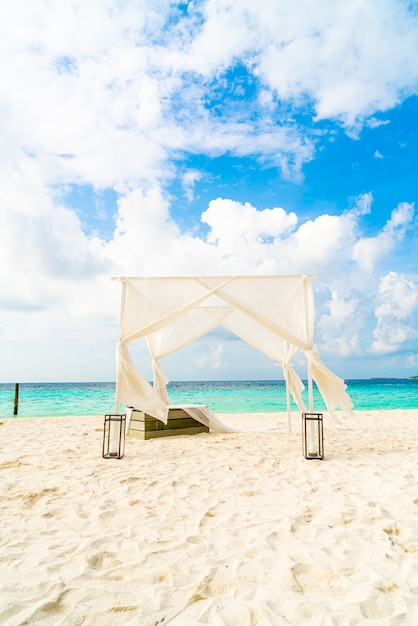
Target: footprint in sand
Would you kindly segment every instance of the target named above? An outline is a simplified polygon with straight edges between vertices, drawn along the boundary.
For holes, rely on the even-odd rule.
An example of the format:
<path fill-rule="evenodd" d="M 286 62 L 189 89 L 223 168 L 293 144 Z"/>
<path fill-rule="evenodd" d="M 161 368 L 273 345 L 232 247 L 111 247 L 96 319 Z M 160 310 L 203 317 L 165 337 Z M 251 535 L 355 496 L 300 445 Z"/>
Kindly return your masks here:
<path fill-rule="evenodd" d="M 111 569 L 117 567 L 121 565 L 121 561 L 117 559 L 115 554 L 110 552 L 105 551 L 92 556 L 88 561 L 89 565 L 95 569 L 101 570 L 104 569 Z"/>
<path fill-rule="evenodd" d="M 336 572 L 327 568 L 319 568 L 316 566 L 303 563 L 297 563 L 290 569 L 295 582 L 295 589 L 300 593 L 312 592 L 337 595 L 346 595 L 350 590 L 350 585 L 347 577 L 343 576 Z"/>
<path fill-rule="evenodd" d="M 140 477 L 135 477 L 133 476 L 126 479 L 120 480 L 120 484 L 128 484 L 136 482 L 142 479 L 138 478 Z"/>
<path fill-rule="evenodd" d="M 22 499 L 22 508 L 29 508 L 33 506 L 39 500 L 44 497 L 58 492 L 58 488 L 46 488 L 38 492 L 32 492 L 26 493 L 21 495 Z"/>
<path fill-rule="evenodd" d="M 21 466 L 22 465 L 28 465 L 26 464 L 21 462 L 20 459 L 13 459 L 15 460 L 4 461 L 4 462 L 0 464 L 0 470 L 3 469 L 8 469 Z"/>
<path fill-rule="evenodd" d="M 374 592 L 367 600 L 360 603 L 360 609 L 363 616 L 369 620 L 373 621 L 382 619 L 383 618 L 388 618 L 393 615 L 395 608 L 393 601 L 385 592 L 381 593 Z"/>
<path fill-rule="evenodd" d="M 401 531 L 401 529 L 395 524 L 396 525 L 391 525 L 383 529 L 383 531 L 387 534 L 392 536 L 396 536 L 400 535 Z"/>

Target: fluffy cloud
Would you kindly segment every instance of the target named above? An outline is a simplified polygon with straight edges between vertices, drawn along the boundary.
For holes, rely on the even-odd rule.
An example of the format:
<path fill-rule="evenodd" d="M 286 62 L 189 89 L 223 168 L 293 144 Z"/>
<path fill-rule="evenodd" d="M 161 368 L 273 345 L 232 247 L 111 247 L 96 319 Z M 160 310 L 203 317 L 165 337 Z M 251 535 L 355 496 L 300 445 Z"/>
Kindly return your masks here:
<path fill-rule="evenodd" d="M 225 248 L 231 250 L 231 246 L 236 251 L 233 242 L 239 242 L 245 247 L 259 244 L 266 240 L 273 241 L 284 236 L 288 232 L 293 229 L 297 221 L 296 213 L 288 214 L 281 208 L 258 210 L 248 203 L 242 204 L 235 201 L 218 198 L 210 202 L 208 208 L 202 215 L 202 221 L 210 226 L 211 230 L 208 239 L 212 243 L 217 243 L 221 250 Z"/>
<path fill-rule="evenodd" d="M 197 170 L 189 169 L 182 177 L 182 185 L 186 196 L 189 201 L 192 201 L 194 198 L 194 190 L 195 184 L 203 177 L 202 173 Z"/>
<path fill-rule="evenodd" d="M 260 25 L 271 36 L 271 42 L 260 54 L 260 72 L 264 79 L 277 93 L 280 98 L 299 100 L 309 95 L 314 101 L 318 118 L 339 118 L 349 126 L 379 110 L 385 110 L 398 102 L 399 96 L 412 83 L 416 82 L 417 70 L 414 66 L 411 50 L 417 51 L 418 44 L 416 15 L 411 11 L 408 15 L 408 6 L 392 0 L 350 3 L 327 1 L 313 7 L 311 0 L 305 0 L 296 12 L 288 11 L 284 3 L 277 3 L 273 8 L 269 2 L 256 3 L 264 8 L 259 14 Z M 250 0 L 246 3 L 255 10 Z"/>
<path fill-rule="evenodd" d="M 89 239 L 83 231 L 79 220 L 74 212 L 63 206 L 55 204 L 50 192 L 46 189 L 29 159 L 22 157 L 20 163 L 16 163 L 14 169 L 4 169 L 0 181 L 0 228 L 2 235 L 2 244 L 0 248 L 0 260 L 2 268 L 2 289 L 0 297 L 3 307 L 8 308 L 38 309 L 58 301 L 70 282 L 93 279 L 101 272 L 105 272 L 109 266 L 101 257 L 102 243 L 96 238 Z"/>
<path fill-rule="evenodd" d="M 175 57 L 177 69 L 185 68 L 207 76 L 241 59 L 251 66 L 269 90 L 281 100 L 292 100 L 299 103 L 309 98 L 314 102 L 318 118 L 339 118 L 350 127 L 379 110 L 385 110 L 395 105 L 417 78 L 417 69 L 413 61 L 418 51 L 418 24 L 413 10 L 408 11 L 408 5 L 394 0 L 348 3 L 326 0 L 319 5 L 311 0 L 302 0 L 293 11 L 285 1 L 273 2 L 269 0 L 253 0 L 231 1 L 209 0 L 204 4 L 202 26 L 184 51 L 178 51 Z"/>
<path fill-rule="evenodd" d="M 377 325 L 373 334 L 374 338 L 372 350 L 378 354 L 393 352 L 401 347 L 406 351 L 412 351 L 418 336 L 418 331 L 415 323 L 418 310 L 418 286 L 403 275 L 399 275 L 395 272 L 391 272 L 381 278 L 379 286 L 379 298 L 381 303 L 376 310 Z"/>
<path fill-rule="evenodd" d="M 412 225 L 414 217 L 414 204 L 402 202 L 392 213 L 391 217 L 381 232 L 374 237 L 362 238 L 356 243 L 353 249 L 353 259 L 358 263 L 360 268 L 367 271 L 372 271 L 378 263 L 390 253 L 398 243 L 402 242 L 408 229 Z"/>
<path fill-rule="evenodd" d="M 176 8 L 168 3 L 96 2 L 83 6 L 69 0 L 56 5 L 41 1 L 26 11 L 19 2 L 10 7 L 2 22 L 3 85 L 8 85 L 3 94 L 5 124 L 13 129 L 15 140 L 29 152 L 49 182 L 88 182 L 100 187 L 125 184 L 131 180 L 153 180 L 167 175 L 167 158 L 172 151 L 205 149 L 216 154 L 228 150 L 240 154 L 259 154 L 279 166 L 287 176 L 297 176 L 302 164 L 313 157 L 315 138 L 305 129 L 288 121 L 288 109 L 271 108 L 271 103 L 311 101 L 319 118 L 339 118 L 350 126 L 378 110 L 385 110 L 397 103 L 409 85 L 416 84 L 418 71 L 413 61 L 418 51 L 417 21 L 397 0 L 350 4 L 325 1 L 313 11 L 311 0 L 305 0 L 296 12 L 286 3 L 267 0 L 189 3 L 187 12 L 173 20 Z M 231 92 L 215 107 L 209 103 L 224 82 L 224 88 L 231 80 L 221 74 L 237 65 L 244 67 L 264 98 L 247 93 L 241 99 Z M 228 116 L 228 125 L 219 114 L 220 105 Z M 252 109 L 263 100 L 268 108 Z"/>
<path fill-rule="evenodd" d="M 324 314 L 318 319 L 316 340 L 317 338 L 323 349 L 324 355 L 334 357 L 337 355 L 344 358 L 362 354 L 360 335 L 363 330 L 365 322 L 360 310 L 362 305 L 358 294 L 353 294 L 349 291 L 340 295 L 336 291 L 331 291 L 331 298 L 327 302 L 328 314 Z"/>

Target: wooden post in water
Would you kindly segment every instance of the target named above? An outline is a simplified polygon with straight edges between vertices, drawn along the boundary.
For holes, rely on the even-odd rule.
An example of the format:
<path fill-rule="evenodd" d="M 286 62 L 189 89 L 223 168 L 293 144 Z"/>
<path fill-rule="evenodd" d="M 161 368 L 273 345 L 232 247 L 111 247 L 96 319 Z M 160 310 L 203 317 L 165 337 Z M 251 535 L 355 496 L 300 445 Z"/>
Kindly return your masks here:
<path fill-rule="evenodd" d="M 17 383 L 15 384 L 14 401 L 14 415 L 17 415 L 18 413 L 18 409 L 19 391 L 19 383 Z"/>

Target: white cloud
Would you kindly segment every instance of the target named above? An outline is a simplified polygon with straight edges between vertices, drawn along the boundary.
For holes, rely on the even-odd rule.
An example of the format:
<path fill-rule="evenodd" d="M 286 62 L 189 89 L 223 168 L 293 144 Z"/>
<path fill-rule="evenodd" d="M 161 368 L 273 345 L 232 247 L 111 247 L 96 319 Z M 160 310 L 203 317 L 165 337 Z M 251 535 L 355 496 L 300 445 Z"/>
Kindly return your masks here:
<path fill-rule="evenodd" d="M 194 198 L 194 189 L 195 185 L 203 176 L 202 172 L 193 169 L 189 169 L 182 177 L 182 184 L 185 194 L 189 201 L 192 201 Z"/>
<path fill-rule="evenodd" d="M 132 180 L 153 181 L 172 173 L 166 162 L 171 150 L 195 150 L 204 145 L 206 150 L 219 153 L 229 150 L 238 154 L 259 154 L 281 168 L 287 177 L 298 177 L 302 165 L 313 157 L 314 143 L 307 131 L 287 122 L 288 111 L 266 131 L 267 119 L 261 125 L 247 115 L 248 99 L 236 100 L 226 125 L 206 104 L 223 71 L 238 62 L 263 81 L 257 101 L 272 106 L 276 98 L 298 102 L 313 98 L 319 117 L 336 117 L 350 125 L 380 109 L 384 110 L 396 104 L 409 85 L 415 85 L 418 71 L 413 62 L 418 48 L 417 25 L 413 16 L 406 14 L 395 0 L 344 5 L 327 0 L 312 12 L 307 0 L 296 11 L 285 2 L 208 0 L 200 5 L 189 5 L 188 16 L 167 30 L 170 12 L 175 9 L 165 2 L 143 3 L 128 1 L 121 5 L 110 0 L 83 5 L 69 0 L 52 6 L 41 0 L 29 8 L 17 3 L 9 7 L 0 27 L 3 80 L 4 123 L 13 130 L 14 137 L 36 160 L 46 182 L 89 182 L 98 187 L 120 185 Z"/>
<path fill-rule="evenodd" d="M 177 64 L 183 69 L 196 71 L 204 75 L 214 74 L 229 66 L 233 60 L 240 58 L 254 41 L 254 35 L 251 31 L 251 20 L 246 13 L 245 8 L 237 2 L 221 2 L 217 0 L 209 0 L 203 4 L 203 10 L 204 22 L 187 48 L 183 51 L 181 56 L 177 56 Z"/>
<path fill-rule="evenodd" d="M 378 150 L 376 150 L 374 154 L 374 157 L 377 159 L 382 159 L 384 158 L 380 151 Z"/>
<path fill-rule="evenodd" d="M 281 237 L 293 229 L 297 221 L 296 213 L 288 214 L 281 208 L 258 210 L 249 203 L 242 204 L 235 201 L 219 198 L 210 202 L 208 208 L 202 215 L 201 220 L 210 226 L 208 241 L 218 245 L 221 251 L 238 252 L 237 248 L 258 245 L 267 239 L 269 243 Z"/>
<path fill-rule="evenodd" d="M 215 346 L 211 345 L 208 346 L 209 354 L 204 353 L 195 359 L 195 363 L 197 368 L 202 369 L 200 368 L 208 367 L 212 370 L 216 370 L 221 368 L 223 364 L 223 359 L 224 347 L 221 343 Z"/>
<path fill-rule="evenodd" d="M 407 279 L 405 275 L 400 275 L 395 272 L 390 272 L 381 279 L 379 286 L 379 294 L 386 302 L 377 309 L 378 315 L 392 315 L 400 319 L 404 319 L 410 317 L 418 307 L 418 288 L 413 282 Z"/>
<path fill-rule="evenodd" d="M 407 6 L 393 0 L 349 3 L 336 3 L 330 0 L 316 4 L 314 12 L 310 0 L 299 3 L 295 11 L 289 10 L 288 3 L 257 2 L 257 7 L 249 0 L 245 3 L 250 12 L 257 15 L 263 42 L 270 39 L 269 45 L 265 45 L 260 53 L 259 64 L 262 77 L 277 93 L 280 98 L 300 100 L 308 95 L 316 102 L 316 108 L 319 119 L 338 117 L 349 125 L 354 125 L 359 118 L 367 117 L 379 110 L 385 110 L 398 103 L 400 94 L 416 82 L 417 70 L 413 61 L 418 49 L 417 24 L 416 16 L 407 12 Z"/>
<path fill-rule="evenodd" d="M 380 234 L 373 238 L 363 238 L 356 244 L 353 250 L 353 258 L 358 264 L 361 269 L 368 271 L 372 271 L 380 260 L 386 256 L 393 248 L 393 241 L 389 234 L 390 233 L 378 233 Z"/>
<path fill-rule="evenodd" d="M 0 248 L 0 262 L 2 269 L 2 292 L 0 297 L 3 302 L 13 301 L 16 306 L 38 308 L 57 301 L 72 281 L 91 279 L 110 268 L 101 255 L 102 243 L 96 238 L 89 239 L 84 233 L 79 220 L 73 211 L 54 203 L 53 199 L 27 158 L 23 158 L 13 167 L 4 168 L 0 177 L 0 228 L 2 235 L 2 244 Z"/>
<path fill-rule="evenodd" d="M 412 225 L 414 214 L 414 204 L 403 202 L 392 212 L 391 217 L 381 232 L 374 237 L 366 238 L 361 238 L 355 245 L 353 251 L 353 259 L 358 263 L 360 268 L 367 271 L 372 271 L 380 261 L 384 258 L 394 249 L 395 245 L 403 240 L 408 227 Z"/>
<path fill-rule="evenodd" d="M 385 119 L 378 119 L 374 117 L 370 117 L 366 122 L 366 126 L 373 129 L 379 127 L 383 125 L 386 125 L 390 123 L 389 120 Z"/>
<path fill-rule="evenodd" d="M 314 219 L 309 219 L 303 222 L 286 237 L 281 241 L 276 241 L 272 249 L 272 259 L 276 260 L 275 266 L 269 270 L 281 273 L 311 273 L 320 275 L 322 281 L 324 277 L 331 274 L 335 277 L 341 276 L 341 282 L 346 282 L 347 272 L 351 270 L 351 261 L 352 249 L 358 236 L 359 220 L 362 214 L 356 205 L 353 210 L 347 211 L 341 215 L 329 215 L 325 213 L 320 215 Z"/>
<path fill-rule="evenodd" d="M 181 235 L 179 228 L 170 217 L 168 203 L 158 186 L 146 191 L 139 189 L 134 190 L 124 196 L 118 201 L 119 209 L 114 238 L 107 247 L 107 254 L 119 267 L 122 274 L 149 274 L 148 268 L 152 268 L 151 275 L 160 273 L 162 266 L 171 264 L 173 253 L 173 248 Z"/>
<path fill-rule="evenodd" d="M 325 355 L 345 357 L 361 354 L 363 351 L 361 347 L 360 334 L 364 326 L 364 316 L 359 314 L 359 309 L 361 305 L 358 298 L 358 294 L 353 296 L 349 291 L 340 295 L 336 291 L 331 291 L 331 298 L 326 304 L 329 310 L 329 314 L 322 315 L 318 320 L 316 339 L 321 343 L 322 349 L 321 353 Z"/>
<path fill-rule="evenodd" d="M 371 192 L 362 194 L 356 199 L 354 208 L 350 210 L 352 214 L 360 216 L 370 214 L 373 201 L 373 194 Z"/>
<path fill-rule="evenodd" d="M 196 273 L 300 273 L 319 273 L 321 281 L 330 276 L 345 290 L 349 282 L 354 281 L 358 288 L 369 288 L 370 279 L 363 272 L 359 274 L 352 259 L 361 238 L 361 218 L 370 211 L 372 199 L 370 193 L 359 197 L 353 208 L 340 215 L 320 215 L 312 220 L 306 220 L 299 224 L 297 215 L 278 207 L 258 209 L 250 204 L 223 198 L 212 200 L 201 216 L 202 223 L 209 227 L 206 236 L 193 232 L 182 231 L 170 214 L 170 203 L 160 188 L 156 187 L 147 191 L 138 189 L 127 194 L 119 200 L 119 215 L 114 239 L 104 246 L 104 254 L 119 274 L 165 275 L 185 274 Z M 400 205 L 384 229 L 391 241 L 390 251 L 396 250 L 396 245 L 402 241 L 402 236 L 394 235 L 396 228 L 406 228 L 412 217 L 408 205 Z"/>
<path fill-rule="evenodd" d="M 391 272 L 381 278 L 379 286 L 379 295 L 381 303 L 376 309 L 375 313 L 377 324 L 373 334 L 374 338 L 372 350 L 378 354 L 396 351 L 402 348 L 409 352 L 418 338 L 418 331 L 416 327 L 416 315 L 418 311 L 418 285 L 407 279 L 405 275 L 400 275 L 395 272 Z"/>

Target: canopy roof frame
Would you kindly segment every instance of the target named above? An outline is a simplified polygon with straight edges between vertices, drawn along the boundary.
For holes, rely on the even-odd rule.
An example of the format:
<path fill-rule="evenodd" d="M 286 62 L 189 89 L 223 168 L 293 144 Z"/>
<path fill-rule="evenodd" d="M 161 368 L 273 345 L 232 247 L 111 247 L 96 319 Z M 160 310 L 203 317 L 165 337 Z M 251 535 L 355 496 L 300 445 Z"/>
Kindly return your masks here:
<path fill-rule="evenodd" d="M 290 391 L 301 410 L 306 410 L 301 397 L 304 385 L 294 370 L 291 361 L 296 348 L 303 350 L 307 359 L 309 391 L 309 410 L 313 410 L 312 378 L 314 379 L 330 413 L 335 416 L 334 409 L 338 407 L 350 413 L 353 406 L 343 381 L 325 367 L 314 350 L 314 302 L 311 280 L 318 275 L 294 275 L 280 276 L 265 275 L 259 276 L 133 277 L 115 277 L 111 279 L 122 282 L 120 329 L 116 355 L 117 371 L 115 407 L 122 405 L 134 406 L 163 421 L 167 421 L 169 400 L 166 388 L 168 381 L 161 367 L 160 358 L 190 343 L 220 323 L 249 344 L 281 363 L 288 393 Z M 135 368 L 129 350 L 129 343 L 141 337 L 145 337 L 152 357 L 154 383 L 152 387 Z M 205 303 L 214 296 L 223 303 L 220 307 Z"/>

